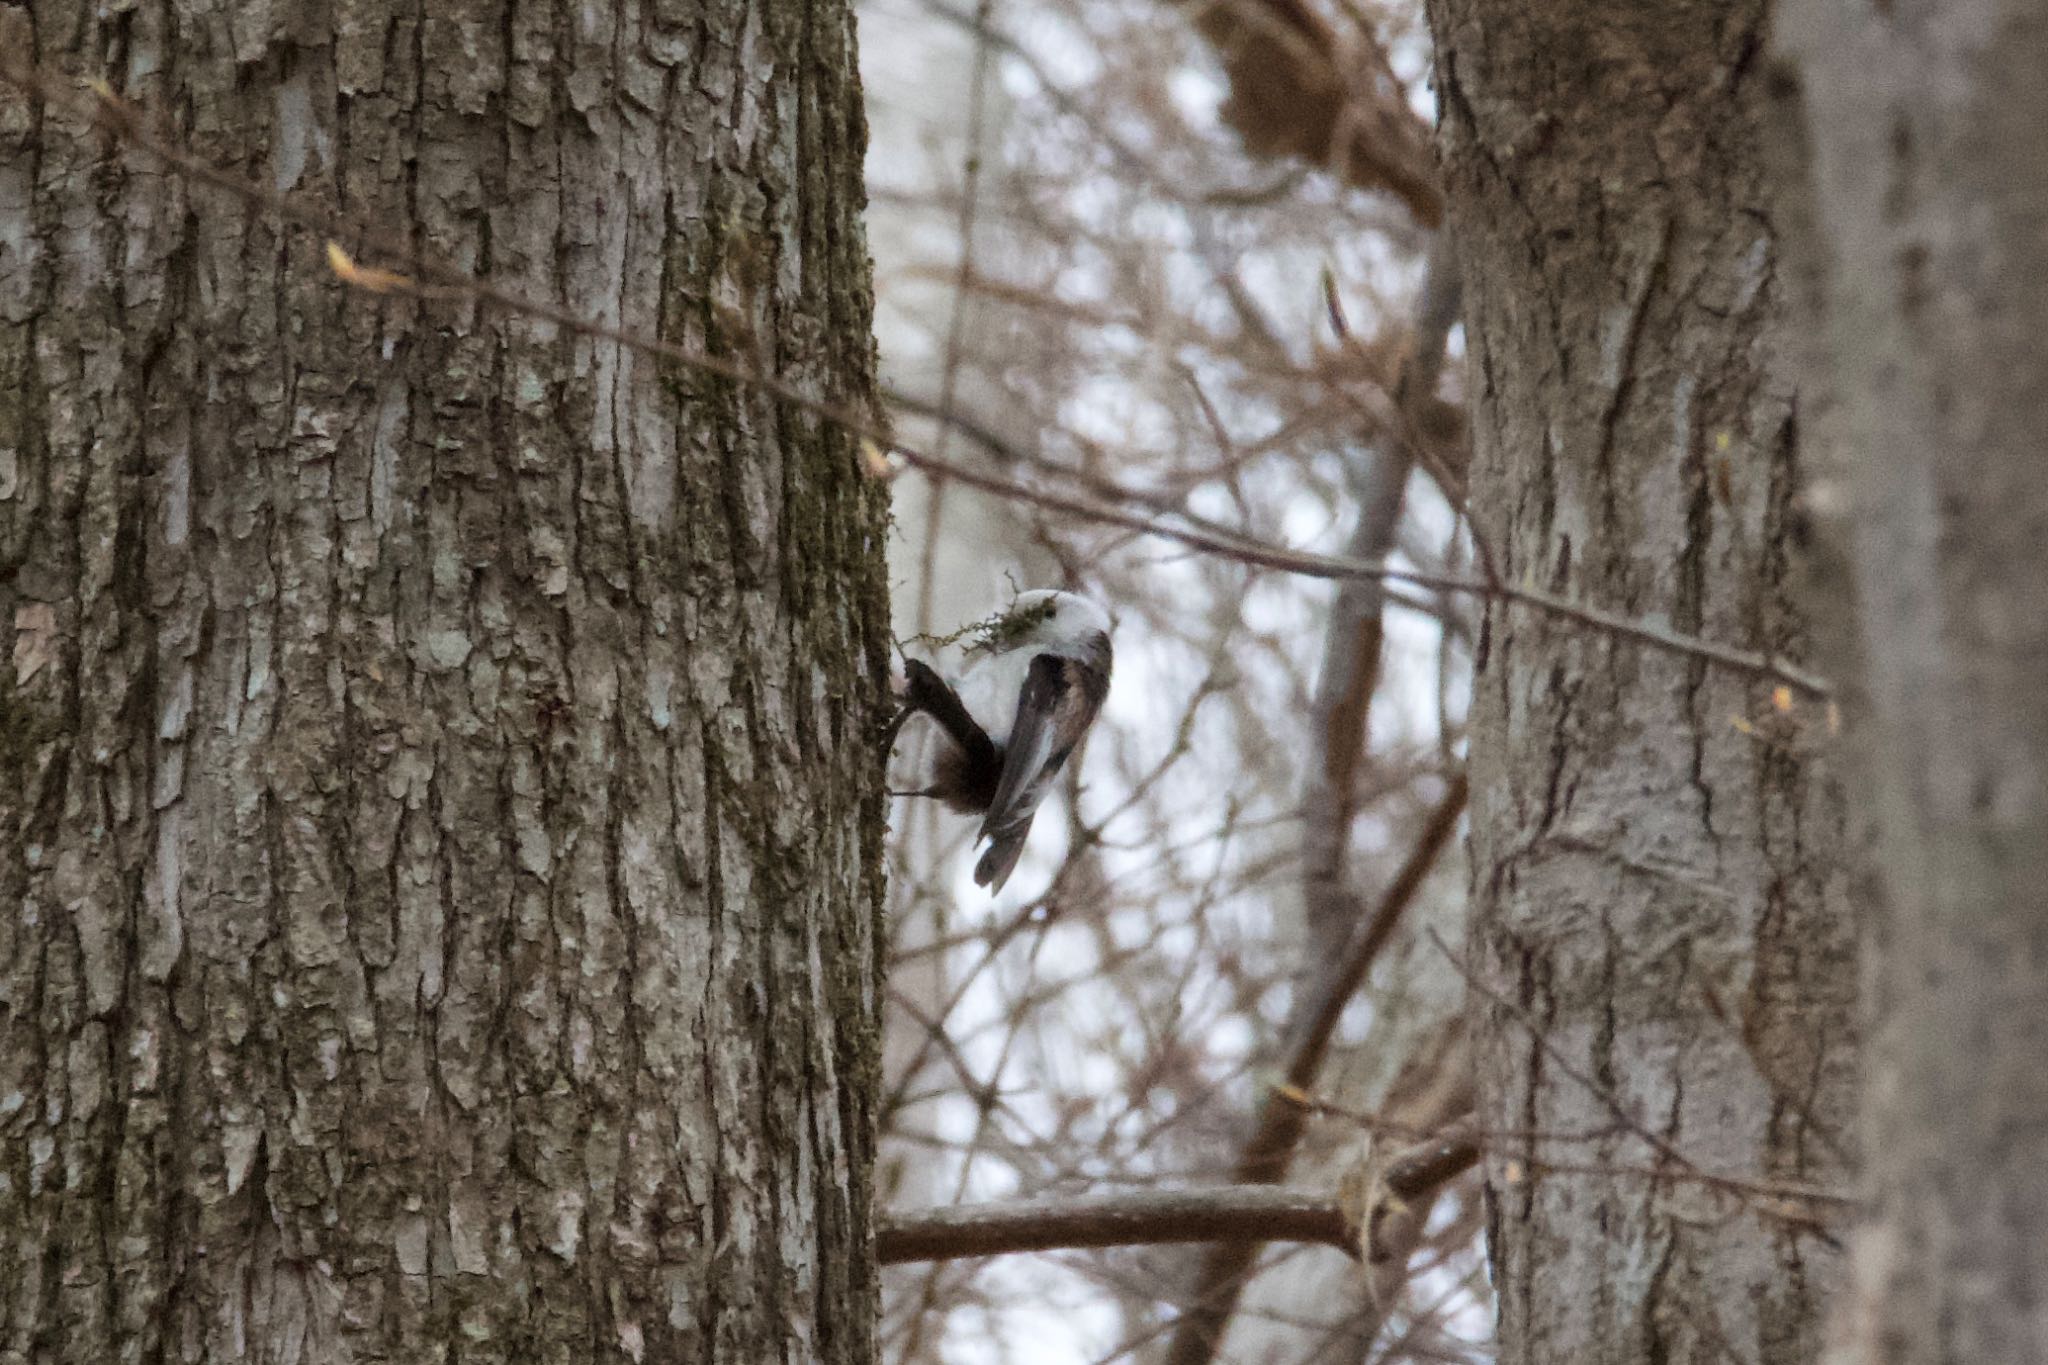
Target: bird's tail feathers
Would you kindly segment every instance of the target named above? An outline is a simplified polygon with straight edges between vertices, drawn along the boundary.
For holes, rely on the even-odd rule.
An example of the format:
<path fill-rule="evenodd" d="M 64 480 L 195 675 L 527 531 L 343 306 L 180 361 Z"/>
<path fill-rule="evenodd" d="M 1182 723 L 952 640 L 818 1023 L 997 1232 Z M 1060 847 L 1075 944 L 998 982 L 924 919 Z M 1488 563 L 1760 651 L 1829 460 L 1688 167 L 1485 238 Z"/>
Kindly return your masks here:
<path fill-rule="evenodd" d="M 999 892 L 1013 871 L 1021 856 L 1029 830 L 1028 822 L 997 832 L 976 865 L 974 878 L 977 885 L 987 887 L 991 895 Z"/>

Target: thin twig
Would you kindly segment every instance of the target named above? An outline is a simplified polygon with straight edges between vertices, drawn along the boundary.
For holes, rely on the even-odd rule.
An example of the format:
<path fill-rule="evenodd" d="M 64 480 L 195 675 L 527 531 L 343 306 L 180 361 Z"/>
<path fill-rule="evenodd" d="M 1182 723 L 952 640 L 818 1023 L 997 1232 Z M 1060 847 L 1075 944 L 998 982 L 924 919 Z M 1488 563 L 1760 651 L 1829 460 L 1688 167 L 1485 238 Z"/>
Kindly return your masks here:
<path fill-rule="evenodd" d="M 1432 929 L 1426 936 L 1474 991 L 1515 1019 L 1562 1073 L 1605 1106 L 1621 1124 L 1684 1177 L 1732 1196 L 1751 1210 L 1806 1224 L 1824 1238 L 1834 1240 L 1811 1216 L 1795 1218 L 1779 1209 L 1759 1207 L 1757 1200 L 1805 1199 L 1847 1203 L 1847 1198 L 1814 1187 L 1765 1181 L 1703 1169 L 1667 1138 L 1650 1128 L 1619 1095 L 1578 1066 L 1528 1011 L 1480 978 L 1479 974 Z M 1526 1166 L 1566 1173 L 1602 1174 L 1619 1173 L 1620 1169 L 1597 1166 L 1578 1168 L 1560 1163 L 1525 1158 Z"/>
<path fill-rule="evenodd" d="M 1297 1008 L 1286 1030 L 1281 1085 L 1268 1088 L 1237 1162 L 1237 1180 L 1246 1183 L 1274 1183 L 1284 1178 L 1309 1116 L 1292 1097 L 1314 1082 L 1342 1014 L 1454 833 L 1467 801 L 1466 775 L 1461 771 L 1431 814 L 1422 835 L 1375 908 L 1352 940 Z M 1177 1325 L 1165 1358 L 1178 1364 L 1211 1360 L 1238 1300 L 1257 1251 L 1257 1244 L 1234 1243 L 1212 1246 L 1198 1268 L 1186 1310 Z"/>
<path fill-rule="evenodd" d="M 0 80 L 23 90 L 30 98 L 71 113 L 186 177 L 323 236 L 351 238 L 413 272 L 417 280 L 379 270 L 357 271 L 360 282 L 377 292 L 431 299 L 459 298 L 505 309 L 747 386 L 840 428 L 928 474 L 942 475 L 979 490 L 1093 523 L 1119 527 L 1251 566 L 1325 580 L 1393 582 L 1486 599 L 1585 626 L 1606 635 L 1784 684 L 1816 700 L 1833 695 L 1828 681 L 1786 659 L 1694 637 L 1542 590 L 1287 549 L 1237 535 L 1172 525 L 1098 500 L 1033 486 L 896 443 L 880 421 L 806 392 L 749 364 L 644 336 L 542 300 L 525 297 L 426 255 L 370 223 L 267 188 L 206 161 L 156 133 L 134 107 L 102 86 L 91 94 L 77 94 L 60 78 L 22 62 L 0 66 Z M 905 404 L 901 395 L 891 396 L 897 404 L 938 416 L 938 404 Z"/>

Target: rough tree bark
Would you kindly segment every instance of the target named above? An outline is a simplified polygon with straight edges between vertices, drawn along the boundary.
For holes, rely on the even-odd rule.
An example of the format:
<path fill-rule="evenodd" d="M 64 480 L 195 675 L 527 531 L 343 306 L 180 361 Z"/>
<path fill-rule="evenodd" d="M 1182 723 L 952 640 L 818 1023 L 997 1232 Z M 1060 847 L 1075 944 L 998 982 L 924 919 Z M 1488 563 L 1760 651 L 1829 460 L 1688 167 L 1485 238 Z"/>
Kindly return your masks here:
<path fill-rule="evenodd" d="M 320 264 L 319 242 L 186 183 L 0 91 L 0 610 L 14 630 L 0 688 L 0 1360 L 869 1360 L 876 1280 L 868 1236 L 881 800 L 870 727 L 886 665 L 881 503 L 841 434 L 751 391 L 520 318 L 342 292 Z M 125 91 L 205 155 L 293 195 L 360 213 L 525 292 L 761 365 L 831 401 L 861 404 L 872 384 L 867 263 L 857 219 L 863 139 L 849 13 L 840 3 L 614 0 L 590 5 L 37 1 L 29 10 L 36 62 Z"/>
<path fill-rule="evenodd" d="M 1826 323 L 1816 373 L 1839 480 L 1815 491 L 1816 528 L 1849 582 L 1835 597 L 1861 603 L 1861 707 L 1851 718 L 1859 776 L 1876 800 L 1881 897 L 1871 939 L 1873 1002 L 1863 1134 L 1876 1220 L 1860 1237 L 1837 1359 L 1856 1365 L 2048 1360 L 2048 912 L 2041 889 L 2048 881 L 2048 496 L 2042 453 L 2048 406 L 2048 13 L 2022 0 L 1842 7 L 1787 0 L 1778 27 L 1812 155 L 1810 236 L 1800 243 Z"/>
<path fill-rule="evenodd" d="M 1632 1174 L 1655 1166 L 1838 1183 L 1852 1111 L 1855 975 L 1838 794 L 1816 757 L 1826 731 L 1810 704 L 1781 715 L 1764 682 L 1499 607 L 1489 610 L 1474 691 L 1472 757 L 1473 967 L 1482 1127 L 1496 1134 L 1487 1165 L 1503 1362 L 1810 1361 L 1836 1257 L 1810 1228 L 1692 1182 Z M 1779 253 L 1761 161 L 1761 0 L 1692 0 L 1666 5 L 1434 0 L 1448 222 L 1465 268 L 1474 429 L 1473 512 L 1502 575 L 1719 641 L 1799 657 L 1806 633 L 1785 579 L 1799 452 L 1782 352 Z"/>

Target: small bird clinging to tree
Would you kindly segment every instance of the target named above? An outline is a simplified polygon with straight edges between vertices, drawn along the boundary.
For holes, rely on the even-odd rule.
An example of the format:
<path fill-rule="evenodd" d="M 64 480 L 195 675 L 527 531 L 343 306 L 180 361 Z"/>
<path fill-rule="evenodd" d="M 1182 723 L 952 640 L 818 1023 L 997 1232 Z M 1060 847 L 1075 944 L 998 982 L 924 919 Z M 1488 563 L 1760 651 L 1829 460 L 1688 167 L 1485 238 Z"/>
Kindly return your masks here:
<path fill-rule="evenodd" d="M 968 652 L 974 659 L 957 690 L 921 661 L 906 659 L 907 693 L 897 725 L 918 711 L 933 717 L 951 741 L 938 750 L 927 787 L 909 794 L 937 798 L 956 811 L 984 816 L 978 839 L 990 841 L 975 869 L 975 883 L 999 892 L 1017 863 L 1037 809 L 1051 783 L 1095 719 L 1108 690 L 1112 660 L 1107 613 L 1089 599 L 1065 591 L 1037 590 L 1020 594 L 1010 608 L 981 627 Z"/>

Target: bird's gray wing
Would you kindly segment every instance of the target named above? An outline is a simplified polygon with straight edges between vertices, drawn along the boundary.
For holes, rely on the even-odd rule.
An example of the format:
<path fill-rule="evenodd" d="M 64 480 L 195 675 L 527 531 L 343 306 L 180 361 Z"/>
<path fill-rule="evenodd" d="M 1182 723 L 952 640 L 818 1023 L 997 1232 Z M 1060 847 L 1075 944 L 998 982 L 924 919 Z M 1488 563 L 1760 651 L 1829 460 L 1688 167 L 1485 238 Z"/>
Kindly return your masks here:
<path fill-rule="evenodd" d="M 1052 655 L 1040 655 L 1033 659 L 1020 692 L 1016 714 L 1005 749 L 1002 773 L 979 835 L 993 844 L 976 869 L 977 883 L 999 889 L 1015 862 L 1036 811 L 1052 778 L 1056 775 L 1099 711 L 1108 681 L 1082 663 Z"/>

